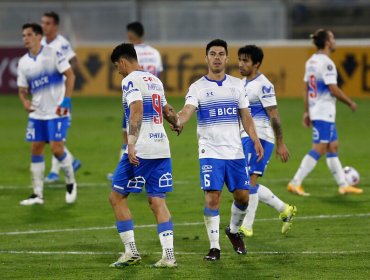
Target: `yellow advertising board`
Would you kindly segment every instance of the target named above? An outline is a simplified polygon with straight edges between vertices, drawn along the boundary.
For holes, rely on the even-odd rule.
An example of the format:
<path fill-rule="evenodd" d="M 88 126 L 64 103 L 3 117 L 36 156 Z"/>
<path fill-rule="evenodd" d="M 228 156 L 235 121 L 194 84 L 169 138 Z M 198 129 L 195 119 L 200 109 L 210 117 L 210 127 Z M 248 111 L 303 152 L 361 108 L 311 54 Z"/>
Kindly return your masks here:
<path fill-rule="evenodd" d="M 313 47 L 297 46 L 267 46 L 263 48 L 265 55 L 261 70 L 272 82 L 279 97 L 302 97 L 304 87 L 303 80 L 305 62 L 315 51 Z M 157 46 L 162 56 L 165 71 L 160 75 L 166 90 L 166 94 L 170 96 L 184 96 L 190 84 L 206 73 L 207 69 L 205 62 L 205 47 L 197 46 Z M 80 64 L 81 71 L 77 83 L 77 95 L 121 95 L 120 85 L 121 77 L 115 70 L 110 61 L 110 55 L 112 47 L 77 48 L 77 54 Z M 370 97 L 370 47 L 358 46 L 338 47 L 332 58 L 337 66 L 339 77 L 339 84 L 348 95 L 354 97 Z M 226 73 L 239 77 L 237 55 L 238 47 L 232 46 L 229 49 L 229 61 Z"/>

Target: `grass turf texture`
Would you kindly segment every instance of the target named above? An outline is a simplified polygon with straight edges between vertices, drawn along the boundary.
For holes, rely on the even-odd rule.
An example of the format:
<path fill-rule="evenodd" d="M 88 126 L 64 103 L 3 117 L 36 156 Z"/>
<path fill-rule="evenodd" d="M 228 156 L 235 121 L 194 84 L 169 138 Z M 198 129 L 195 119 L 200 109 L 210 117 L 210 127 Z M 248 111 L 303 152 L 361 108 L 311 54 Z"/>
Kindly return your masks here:
<path fill-rule="evenodd" d="M 251 279 L 370 279 L 370 206 L 369 145 L 370 133 L 367 122 L 370 110 L 370 100 L 359 100 L 359 109 L 354 115 L 343 104 L 338 104 L 337 125 L 340 143 L 340 157 L 343 165 L 355 166 L 361 176 L 361 185 L 366 192 L 359 196 L 338 196 L 335 182 L 327 168 L 323 157 L 305 182 L 306 190 L 311 193 L 311 197 L 299 197 L 286 192 L 286 185 L 298 167 L 303 156 L 309 151 L 311 144 L 311 131 L 302 127 L 301 122 L 303 105 L 301 100 L 279 100 L 279 109 L 282 119 L 286 142 L 291 153 L 290 163 L 282 164 L 273 155 L 265 177 L 259 181 L 269 187 L 283 200 L 298 207 L 298 215 L 288 236 L 281 236 L 281 223 L 275 210 L 261 203 L 257 213 L 253 237 L 246 240 L 249 254 L 245 256 L 236 255 L 223 231 L 229 221 L 232 198 L 230 193 L 224 191 L 221 209 L 221 261 L 214 263 L 205 263 L 202 259 L 209 249 L 209 244 L 203 221 L 203 194 L 199 186 L 195 115 L 179 137 L 169 132 L 173 160 L 174 192 L 168 195 L 167 201 L 175 226 L 175 246 L 179 268 L 154 270 L 148 266 L 161 258 L 161 249 L 156 230 L 154 218 L 147 204 L 145 194 L 130 196 L 129 201 L 135 225 L 139 226 L 135 231 L 136 242 L 143 258 L 141 265 L 120 270 L 109 268 L 109 264 L 117 259 L 123 247 L 115 229 L 113 213 L 107 199 L 111 187 L 105 175 L 113 171 L 117 163 L 121 137 L 121 109 L 120 98 L 74 98 L 73 103 L 73 125 L 69 132 L 67 145 L 74 155 L 81 160 L 83 165 L 76 175 L 80 185 L 77 204 L 67 206 L 64 200 L 64 183 L 45 185 L 45 204 L 41 206 L 23 207 L 18 202 L 30 195 L 30 145 L 24 141 L 27 117 L 17 97 L 1 96 L 0 101 L 0 125 L 2 133 L 0 139 L 1 170 L 0 183 L 0 263 L 1 279 L 232 279 L 240 278 Z M 168 98 L 177 111 L 183 106 L 183 98 Z M 57 230 L 49 232 L 12 234 L 3 233 L 33 230 Z M 47 146 L 46 156 L 47 172 L 50 165 L 50 152 Z M 57 231 L 60 229 L 75 229 L 75 231 Z"/>

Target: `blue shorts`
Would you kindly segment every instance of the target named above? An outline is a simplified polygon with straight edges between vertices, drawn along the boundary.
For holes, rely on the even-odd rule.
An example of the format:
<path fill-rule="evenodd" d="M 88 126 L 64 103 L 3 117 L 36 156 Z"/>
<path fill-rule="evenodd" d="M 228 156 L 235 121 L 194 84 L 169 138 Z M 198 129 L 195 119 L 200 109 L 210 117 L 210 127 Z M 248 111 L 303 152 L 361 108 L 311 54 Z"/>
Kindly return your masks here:
<path fill-rule="evenodd" d="M 328 122 L 324 121 L 317 120 L 313 121 L 312 120 L 313 130 L 313 143 L 317 144 L 318 143 L 330 143 L 336 141 L 338 138 L 337 134 L 336 125 L 335 123 Z"/>
<path fill-rule="evenodd" d="M 274 144 L 265 140 L 261 139 L 260 140 L 262 146 L 264 150 L 264 155 L 262 159 L 258 162 L 257 161 L 258 157 L 254 148 L 254 144 L 250 137 L 244 137 L 240 140 L 242 140 L 243 148 L 245 156 L 247 163 L 249 174 L 255 174 L 261 176 L 263 176 L 263 174 L 268 164 L 270 158 L 273 152 L 274 146 Z"/>
<path fill-rule="evenodd" d="M 228 160 L 209 158 L 201 158 L 200 161 L 200 178 L 201 186 L 202 190 L 207 191 L 215 190 L 216 191 L 222 191 L 224 183 L 227 187 L 230 192 L 239 189 L 244 189 L 249 190 L 249 177 L 248 173 L 246 169 L 246 163 L 245 159 Z"/>
<path fill-rule="evenodd" d="M 64 117 L 62 118 L 58 118 L 47 120 L 42 120 L 29 118 L 27 127 L 26 138 L 27 142 L 49 142 L 53 141 L 57 142 L 62 141 L 66 138 L 68 125 L 68 117 Z"/>
<path fill-rule="evenodd" d="M 112 190 L 121 194 L 126 195 L 130 193 L 141 193 L 145 184 L 145 186 L 148 196 L 152 195 L 157 196 L 164 197 L 166 192 L 172 192 L 172 163 L 170 158 L 154 159 L 143 159 L 139 158 L 140 163 L 139 166 L 134 166 L 129 162 L 128 155 L 124 154 L 117 167 L 113 176 L 112 185 Z"/>

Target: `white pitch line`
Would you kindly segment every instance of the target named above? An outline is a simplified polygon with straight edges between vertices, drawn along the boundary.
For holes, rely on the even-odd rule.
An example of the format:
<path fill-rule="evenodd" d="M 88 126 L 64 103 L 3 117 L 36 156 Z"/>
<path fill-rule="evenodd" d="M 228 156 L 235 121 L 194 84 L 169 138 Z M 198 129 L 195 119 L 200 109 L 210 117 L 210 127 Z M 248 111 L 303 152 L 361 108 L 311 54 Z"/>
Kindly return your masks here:
<path fill-rule="evenodd" d="M 293 254 L 298 255 L 314 255 L 325 254 L 335 255 L 358 254 L 362 254 L 360 253 L 366 254 L 370 253 L 370 251 L 309 251 L 280 251 L 282 252 L 274 251 L 260 251 L 250 252 L 249 250 L 248 255 L 289 255 Z M 119 255 L 123 252 L 104 252 L 82 251 L 27 251 L 1 250 L 0 254 L 23 254 L 46 255 Z M 175 252 L 176 255 L 202 255 L 205 253 L 199 252 Z M 152 255 L 150 254 L 160 255 L 163 253 L 161 252 L 141 252 L 142 255 Z M 235 253 L 227 252 L 223 252 L 222 255 L 232 255 Z"/>
<path fill-rule="evenodd" d="M 103 227 L 97 227 L 75 228 L 58 229 L 40 230 L 19 231 L 7 232 L 0 232 L 0 236 L 3 235 L 17 235 L 36 234 L 45 233 L 68 232 L 88 231 L 101 230 L 106 230 L 115 229 L 115 226 L 105 226 Z M 325 215 L 309 216 L 295 217 L 295 220 L 301 220 L 324 219 L 350 218 L 366 217 L 370 216 L 370 213 L 360 213 L 358 214 L 354 214 L 332 215 Z M 174 224 L 175 227 L 180 226 L 192 226 L 203 225 L 205 222 L 186 222 Z M 157 226 L 157 224 L 149 224 L 147 225 L 136 225 L 134 229 L 143 228 L 153 228 Z M 257 219 L 254 221 L 260 222 L 280 220 L 276 218 L 263 218 L 261 219 Z"/>

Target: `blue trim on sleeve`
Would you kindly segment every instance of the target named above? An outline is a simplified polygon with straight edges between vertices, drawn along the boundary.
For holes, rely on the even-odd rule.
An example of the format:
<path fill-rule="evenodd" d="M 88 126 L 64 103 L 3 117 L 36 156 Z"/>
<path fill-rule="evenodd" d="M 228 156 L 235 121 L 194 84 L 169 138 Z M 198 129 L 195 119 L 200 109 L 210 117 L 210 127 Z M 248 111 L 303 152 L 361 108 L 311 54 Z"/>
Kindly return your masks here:
<path fill-rule="evenodd" d="M 116 226 L 119 233 L 120 233 L 132 230 L 134 229 L 133 221 L 131 218 L 130 220 L 120 221 L 116 221 Z"/>
<path fill-rule="evenodd" d="M 309 155 L 317 161 L 320 159 L 321 155 L 317 152 L 314 150 L 310 150 L 308 154 Z"/>
<path fill-rule="evenodd" d="M 42 155 L 32 155 L 31 158 L 31 162 L 33 163 L 37 163 L 44 162 L 44 156 Z"/>
<path fill-rule="evenodd" d="M 173 231 L 173 223 L 171 219 L 167 222 L 161 223 L 157 225 L 157 230 L 158 234 L 162 233 L 162 232 L 170 230 Z"/>
<path fill-rule="evenodd" d="M 218 216 L 219 214 L 219 209 L 214 210 L 206 207 L 204 209 L 204 216 Z"/>
<path fill-rule="evenodd" d="M 338 157 L 338 154 L 336 153 L 327 153 L 326 156 L 328 158 Z"/>
<path fill-rule="evenodd" d="M 245 211 L 247 209 L 248 205 L 249 204 L 245 205 L 241 205 L 237 203 L 236 202 L 235 200 L 233 203 L 235 207 L 242 211 Z"/>

